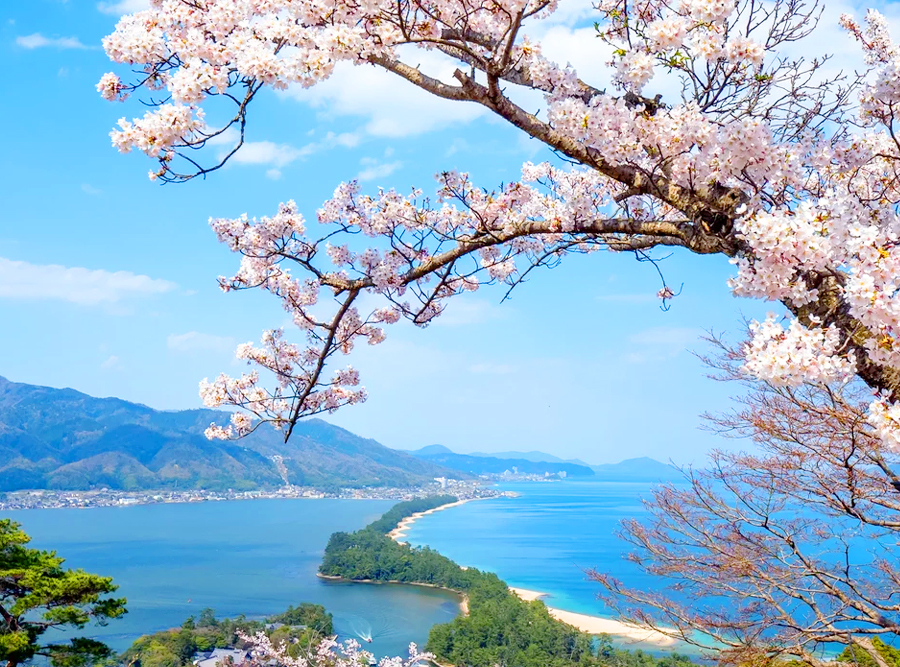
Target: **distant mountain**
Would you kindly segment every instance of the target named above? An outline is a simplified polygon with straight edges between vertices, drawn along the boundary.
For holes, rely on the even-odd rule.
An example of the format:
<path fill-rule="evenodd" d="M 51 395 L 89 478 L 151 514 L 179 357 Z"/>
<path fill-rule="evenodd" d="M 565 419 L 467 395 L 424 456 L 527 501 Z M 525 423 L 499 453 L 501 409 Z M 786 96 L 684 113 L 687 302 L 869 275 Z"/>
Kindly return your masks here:
<path fill-rule="evenodd" d="M 590 466 L 596 475 L 595 479 L 599 481 L 619 481 L 652 482 L 680 481 L 684 479 L 681 473 L 674 466 L 660 462 L 648 457 L 641 457 L 626 460 L 615 464 L 607 464 Z"/>
<path fill-rule="evenodd" d="M 438 476 L 463 476 L 436 463 L 388 448 L 315 418 L 298 423 L 289 442 L 285 444 L 280 433 L 267 427 L 240 441 L 207 441 L 202 432 L 212 422 L 227 421 L 227 413 L 211 410 L 161 411 L 115 398 L 95 398 L 71 389 L 59 389 L 16 383 L 0 377 L 0 491 L 41 488 L 79 490 L 105 487 L 124 490 L 173 488 L 250 489 L 291 484 L 318 486 L 402 486 L 429 481 Z M 284 477 L 276 464 L 277 456 L 282 458 Z"/>
<path fill-rule="evenodd" d="M 412 455 L 419 456 L 429 456 L 443 454 L 454 454 L 454 452 L 443 445 L 435 444 L 426 446 L 414 451 L 410 452 Z"/>
<path fill-rule="evenodd" d="M 570 477 L 589 477 L 595 475 L 590 467 L 570 463 L 538 462 L 521 459 L 504 459 L 492 457 L 457 454 L 446 448 L 438 445 L 433 445 L 413 452 L 413 455 L 439 465 L 472 474 L 500 474 L 515 467 L 519 473 L 542 475 L 546 473 L 554 474 L 563 471 Z"/>
<path fill-rule="evenodd" d="M 469 454 L 470 456 L 485 457 L 504 459 L 510 459 L 525 460 L 535 462 L 572 463 L 590 467 L 590 464 L 578 459 L 563 459 L 548 453 L 534 450 L 527 452 L 513 451 L 486 453 L 482 452 L 473 452 Z"/>

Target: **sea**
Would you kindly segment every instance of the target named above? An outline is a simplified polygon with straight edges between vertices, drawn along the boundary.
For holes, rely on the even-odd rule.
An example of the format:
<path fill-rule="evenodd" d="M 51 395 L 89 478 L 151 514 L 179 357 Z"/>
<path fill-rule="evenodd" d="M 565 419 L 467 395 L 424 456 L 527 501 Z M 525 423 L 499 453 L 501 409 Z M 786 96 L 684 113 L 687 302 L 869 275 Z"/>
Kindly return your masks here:
<path fill-rule="evenodd" d="M 548 594 L 543 599 L 549 606 L 591 615 L 612 616 L 612 612 L 597 598 L 601 588 L 586 575 L 592 569 L 609 574 L 635 587 L 659 588 L 659 580 L 644 574 L 625 558 L 630 546 L 618 536 L 622 519 L 647 516 L 642 500 L 651 498 L 653 485 L 646 483 L 567 481 L 562 482 L 522 482 L 497 485 L 499 490 L 514 492 L 517 496 L 472 502 L 424 517 L 412 525 L 405 539 L 413 546 L 430 546 L 461 565 L 496 573 L 510 585 Z"/>
<path fill-rule="evenodd" d="M 363 646 L 378 656 L 405 655 L 410 641 L 423 646 L 433 624 L 448 622 L 459 613 L 458 598 L 447 592 L 410 586 L 333 583 L 315 577 L 330 533 L 359 529 L 393 506 L 393 500 L 275 499 L 80 509 L 25 510 L 1 514 L 20 522 L 36 547 L 56 550 L 70 566 L 113 577 L 128 602 L 128 615 L 105 626 L 84 631 L 123 651 L 139 636 L 175 626 L 209 606 L 220 617 L 243 615 L 257 620 L 304 601 L 322 604 L 333 614 L 340 639 L 370 637 L 373 641 Z M 414 523 L 407 537 L 411 544 L 431 546 L 460 564 L 495 572 L 511 585 L 546 592 L 548 605 L 587 614 L 610 615 L 598 597 L 599 587 L 584 574 L 589 567 L 611 573 L 633 586 L 659 585 L 638 572 L 624 557 L 628 547 L 617 535 L 620 520 L 645 514 L 642 499 L 651 497 L 651 484 L 566 481 L 501 484 L 498 489 L 515 492 L 518 496 L 472 502 L 423 517 Z"/>

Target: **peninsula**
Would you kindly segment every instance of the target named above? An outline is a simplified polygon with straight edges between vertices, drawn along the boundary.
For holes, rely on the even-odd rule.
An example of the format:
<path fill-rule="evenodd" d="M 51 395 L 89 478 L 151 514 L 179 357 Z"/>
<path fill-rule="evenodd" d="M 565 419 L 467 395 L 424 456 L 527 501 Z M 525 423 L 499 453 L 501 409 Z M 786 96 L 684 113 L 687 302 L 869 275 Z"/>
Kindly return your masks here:
<path fill-rule="evenodd" d="M 618 635 L 633 641 L 647 642 L 658 648 L 672 648 L 674 640 L 647 628 L 637 628 L 613 620 L 548 608 L 540 599 L 541 593 L 510 588 L 494 574 L 460 566 L 429 547 L 412 547 L 399 540 L 410 520 L 460 504 L 457 497 L 440 496 L 398 504 L 377 521 L 353 533 L 335 533 L 330 538 L 319 573 L 322 577 L 368 583 L 402 583 L 443 588 L 459 593 L 464 598 L 463 613 L 451 622 L 432 627 L 426 647 L 441 664 L 468 665 L 472 667 L 489 667 L 496 664 L 514 664 L 520 667 L 566 667 L 570 665 L 603 664 L 592 635 Z"/>

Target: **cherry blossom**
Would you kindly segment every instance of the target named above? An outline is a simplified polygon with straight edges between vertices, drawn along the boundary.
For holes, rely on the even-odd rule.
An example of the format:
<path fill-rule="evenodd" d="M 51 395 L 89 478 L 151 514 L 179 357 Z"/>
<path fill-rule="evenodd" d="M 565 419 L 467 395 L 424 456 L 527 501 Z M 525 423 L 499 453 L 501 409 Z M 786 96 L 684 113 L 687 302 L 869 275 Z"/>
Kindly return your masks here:
<path fill-rule="evenodd" d="M 359 643 L 353 639 L 338 643 L 336 637 L 325 638 L 303 655 L 294 658 L 288 652 L 286 643 L 276 644 L 262 631 L 252 635 L 239 631 L 238 635 L 249 647 L 252 666 L 275 665 L 279 667 L 359 667 L 359 665 L 376 665 L 380 667 L 415 667 L 432 663 L 433 657 L 430 653 L 419 653 L 416 644 L 410 643 L 407 658 L 393 657 L 384 657 L 376 663 L 372 654 L 362 650 Z"/>
<path fill-rule="evenodd" d="M 596 5 L 598 37 L 610 47 L 614 81 L 588 83 L 570 66 L 547 59 L 534 35 L 557 9 L 551 0 L 327 2 L 323 0 L 151 0 L 149 9 L 123 17 L 103 45 L 111 60 L 132 72 L 128 81 L 106 73 L 96 89 L 108 101 L 143 96 L 152 106 L 143 117 L 121 121 L 110 137 L 121 152 L 140 150 L 158 162 L 150 177 L 179 182 L 214 171 L 240 149 L 253 100 L 264 88 L 311 87 L 329 78 L 339 62 L 379 68 L 450 103 L 478 104 L 556 152 L 566 162 L 523 165 L 520 179 L 496 189 L 477 186 L 465 173 L 442 172 L 433 198 L 421 190 L 364 192 L 357 182 L 342 183 L 316 213 L 321 235 L 311 236 L 295 202 L 283 203 L 272 217 L 212 219 L 215 235 L 242 258 L 234 276 L 219 278 L 223 290 L 262 289 L 279 300 L 295 326 L 294 332 L 266 331 L 260 346 L 242 345 L 237 355 L 254 369 L 240 378 L 220 377 L 200 387 L 206 404 L 242 408 L 227 426 L 210 429 L 213 437 L 239 437 L 267 420 L 289 433 L 298 418 L 365 400 L 355 370 L 329 370 L 359 342 L 377 345 L 401 318 L 424 328 L 444 311 L 450 298 L 491 284 L 513 289 L 540 267 L 555 267 L 567 254 L 600 251 L 647 253 L 660 247 L 727 256 L 737 268 L 730 287 L 739 296 L 781 302 L 787 312 L 784 326 L 774 317 L 754 325 L 744 370 L 775 384 L 845 381 L 854 374 L 878 393 L 870 414 L 888 442 L 900 442 L 900 422 L 893 417 L 900 395 L 900 252 L 899 248 L 900 144 L 894 119 L 900 109 L 900 52 L 879 12 L 868 11 L 863 25 L 847 15 L 840 22 L 862 51 L 868 68 L 856 79 L 826 72 L 820 59 L 801 61 L 784 56 L 790 43 L 815 41 L 816 8 L 770 0 L 604 0 Z M 438 50 L 459 65 L 445 80 L 417 65 L 414 48 Z M 235 148 L 206 166 L 206 143 L 239 129 Z M 519 105 L 514 91 L 522 86 L 544 96 L 545 112 L 537 116 Z M 682 93 L 669 100 L 652 92 L 659 84 Z M 664 285 L 658 294 L 665 304 L 677 294 Z M 206 109 L 227 121 L 208 126 Z"/>

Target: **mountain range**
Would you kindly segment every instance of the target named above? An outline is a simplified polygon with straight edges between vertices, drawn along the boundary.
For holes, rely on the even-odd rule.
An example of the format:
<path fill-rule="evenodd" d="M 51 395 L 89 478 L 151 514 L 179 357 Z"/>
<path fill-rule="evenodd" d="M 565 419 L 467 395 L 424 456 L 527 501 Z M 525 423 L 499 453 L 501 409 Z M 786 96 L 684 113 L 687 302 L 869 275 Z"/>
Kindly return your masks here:
<path fill-rule="evenodd" d="M 559 462 L 540 461 L 485 455 L 471 455 L 459 454 L 442 445 L 431 445 L 411 452 L 415 456 L 439 465 L 475 474 L 501 474 L 508 470 L 515 468 L 517 473 L 542 475 L 565 472 L 567 477 L 592 477 L 594 473 L 589 466 L 559 461 Z"/>
<path fill-rule="evenodd" d="M 416 456 L 449 467 L 477 474 L 495 474 L 510 470 L 515 466 L 519 473 L 537 474 L 554 473 L 564 470 L 568 477 L 588 477 L 594 481 L 643 482 L 660 482 L 679 481 L 684 479 L 682 473 L 675 467 L 648 457 L 632 458 L 613 464 L 590 465 L 578 459 L 563 459 L 541 451 L 518 452 L 512 451 L 489 453 L 478 452 L 466 455 L 456 453 L 444 446 L 435 444 L 410 452 Z"/>
<path fill-rule="evenodd" d="M 240 441 L 209 441 L 202 433 L 210 423 L 227 421 L 227 413 L 211 410 L 162 411 L 116 398 L 96 398 L 72 389 L 59 389 L 12 382 L 0 376 L 0 491 L 27 489 L 85 490 L 105 487 L 124 490 L 167 489 L 249 490 L 289 485 L 322 487 L 409 486 L 432 481 L 436 476 L 463 479 L 482 474 L 500 474 L 515 467 L 519 473 L 539 474 L 566 472 L 566 476 L 606 481 L 668 481 L 681 478 L 676 468 L 645 457 L 597 467 L 536 451 L 462 455 L 440 445 L 432 445 L 410 453 L 392 449 L 316 418 L 299 422 L 287 444 L 277 430 L 265 426 Z"/>
<path fill-rule="evenodd" d="M 460 478 L 468 475 L 387 447 L 315 418 L 298 423 L 289 442 L 284 444 L 281 433 L 265 426 L 240 441 L 209 441 L 202 433 L 211 422 L 227 421 L 227 414 L 212 410 L 160 411 L 116 398 L 96 398 L 71 389 L 58 389 L 12 382 L 0 376 L 0 492 L 21 489 L 81 490 L 106 487 L 114 489 L 189 489 L 193 488 L 246 490 L 290 484 L 316 486 L 405 486 L 428 482 L 439 475 Z"/>
<path fill-rule="evenodd" d="M 528 452 L 514 451 L 497 452 L 491 453 L 475 452 L 469 453 L 470 456 L 525 460 L 535 462 L 572 463 L 590 467 L 590 464 L 578 459 L 565 459 L 540 451 L 533 450 Z"/>

